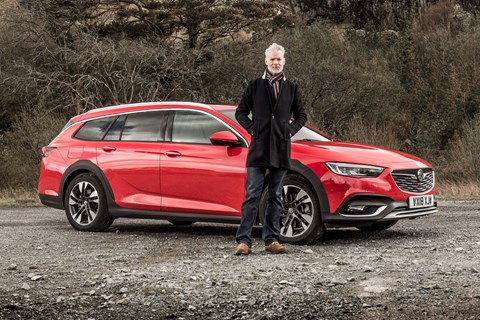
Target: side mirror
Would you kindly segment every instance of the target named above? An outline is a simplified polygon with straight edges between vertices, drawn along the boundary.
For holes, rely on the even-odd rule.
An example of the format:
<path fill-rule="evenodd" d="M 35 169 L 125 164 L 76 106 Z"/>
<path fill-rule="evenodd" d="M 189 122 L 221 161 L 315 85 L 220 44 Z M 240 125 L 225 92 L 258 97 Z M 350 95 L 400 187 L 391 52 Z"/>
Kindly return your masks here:
<path fill-rule="evenodd" d="M 210 140 L 213 145 L 232 146 L 230 147 L 238 146 L 242 143 L 237 139 L 239 138 L 232 133 L 233 132 L 227 131 L 221 131 L 215 133 L 210 136 Z"/>

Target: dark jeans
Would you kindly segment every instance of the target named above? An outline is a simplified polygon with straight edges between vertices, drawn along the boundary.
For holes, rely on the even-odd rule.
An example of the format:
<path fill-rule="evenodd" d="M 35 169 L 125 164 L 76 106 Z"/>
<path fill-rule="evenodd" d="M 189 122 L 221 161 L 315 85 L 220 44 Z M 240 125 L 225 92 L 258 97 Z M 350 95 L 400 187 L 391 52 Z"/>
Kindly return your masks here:
<path fill-rule="evenodd" d="M 268 199 L 267 207 L 264 221 L 262 221 L 263 228 L 263 232 L 262 236 L 263 240 L 267 245 L 275 241 L 279 241 L 280 229 L 280 216 L 282 205 L 281 197 L 283 182 L 288 169 L 277 168 L 247 167 L 246 190 L 246 194 L 245 199 L 242 205 L 242 213 L 241 222 L 236 234 L 236 239 L 237 243 L 247 243 L 250 247 L 252 243 L 251 236 L 251 232 L 257 216 L 260 199 L 267 169 L 269 170 Z"/>

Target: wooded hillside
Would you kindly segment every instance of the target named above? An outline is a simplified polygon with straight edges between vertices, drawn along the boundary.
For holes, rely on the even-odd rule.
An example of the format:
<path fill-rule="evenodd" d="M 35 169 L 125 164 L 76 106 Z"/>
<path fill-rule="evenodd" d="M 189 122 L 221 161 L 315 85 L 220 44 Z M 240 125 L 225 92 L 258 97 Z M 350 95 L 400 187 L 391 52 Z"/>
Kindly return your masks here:
<path fill-rule="evenodd" d="M 339 139 L 360 141 L 399 149 L 425 158 L 436 166 L 439 181 L 480 182 L 480 36 L 479 1 L 378 0 L 374 1 L 344 0 L 319 1 L 305 0 L 260 1 L 256 0 L 173 0 L 169 1 L 151 0 L 84 0 L 80 1 L 50 0 L 21 0 L 0 9 L 0 188 L 35 188 L 41 147 L 47 145 L 71 116 L 94 108 L 124 103 L 148 101 L 176 100 L 218 103 L 237 103 L 247 81 L 263 73 L 263 52 L 272 41 L 282 44 L 287 50 L 286 75 L 300 84 L 311 124 Z"/>

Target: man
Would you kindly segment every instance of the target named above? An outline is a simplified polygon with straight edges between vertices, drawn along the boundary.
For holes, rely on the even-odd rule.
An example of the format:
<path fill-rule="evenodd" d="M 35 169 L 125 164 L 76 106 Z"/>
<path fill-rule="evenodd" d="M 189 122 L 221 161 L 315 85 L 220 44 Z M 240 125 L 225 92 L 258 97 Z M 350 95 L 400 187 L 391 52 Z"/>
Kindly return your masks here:
<path fill-rule="evenodd" d="M 263 229 L 262 237 L 265 244 L 265 250 L 275 254 L 287 252 L 287 248 L 279 243 L 280 229 L 280 214 L 282 206 L 281 193 L 283 182 L 290 165 L 290 139 L 305 123 L 307 119 L 298 85 L 287 80 L 283 72 L 285 61 L 285 49 L 274 42 L 265 52 L 265 63 L 267 67 L 262 77 L 254 80 L 250 81 L 242 96 L 235 115 L 237 120 L 252 136 L 246 164 L 247 168 L 246 191 L 245 199 L 242 205 L 242 214 L 241 223 L 236 234 L 237 247 L 235 251 L 235 255 L 246 255 L 251 253 L 251 232 L 257 216 L 259 201 L 267 172 L 269 177 L 268 192 L 268 201 L 264 221 L 262 221 Z M 251 112 L 252 118 L 248 118 Z M 292 116 L 294 120 L 290 123 Z"/>

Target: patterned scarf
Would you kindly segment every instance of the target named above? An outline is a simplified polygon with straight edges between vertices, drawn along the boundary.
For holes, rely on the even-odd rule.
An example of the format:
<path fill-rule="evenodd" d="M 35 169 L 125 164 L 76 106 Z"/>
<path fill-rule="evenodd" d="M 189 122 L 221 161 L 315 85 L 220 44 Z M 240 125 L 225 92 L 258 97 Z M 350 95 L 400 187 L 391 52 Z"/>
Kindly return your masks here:
<path fill-rule="evenodd" d="M 265 78 L 269 81 L 270 86 L 272 90 L 271 91 L 273 103 L 275 105 L 279 94 L 280 86 L 280 81 L 284 76 L 283 72 L 280 73 L 276 75 L 272 75 L 267 69 Z"/>

